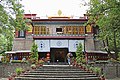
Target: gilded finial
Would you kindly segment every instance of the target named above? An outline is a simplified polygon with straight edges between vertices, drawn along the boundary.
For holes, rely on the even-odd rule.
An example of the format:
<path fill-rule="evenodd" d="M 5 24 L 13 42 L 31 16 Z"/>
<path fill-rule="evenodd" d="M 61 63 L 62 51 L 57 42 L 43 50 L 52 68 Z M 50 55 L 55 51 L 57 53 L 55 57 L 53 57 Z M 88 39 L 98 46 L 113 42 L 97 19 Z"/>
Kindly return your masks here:
<path fill-rule="evenodd" d="M 63 13 L 62 12 L 61 10 L 58 10 L 58 14 L 59 16 Z"/>

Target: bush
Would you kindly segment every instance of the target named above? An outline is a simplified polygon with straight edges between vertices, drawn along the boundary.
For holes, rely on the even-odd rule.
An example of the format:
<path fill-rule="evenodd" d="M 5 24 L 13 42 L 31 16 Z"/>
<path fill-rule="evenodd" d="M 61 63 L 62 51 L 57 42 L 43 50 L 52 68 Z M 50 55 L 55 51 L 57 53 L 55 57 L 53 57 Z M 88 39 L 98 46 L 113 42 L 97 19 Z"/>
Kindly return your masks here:
<path fill-rule="evenodd" d="M 84 55 L 82 49 L 82 44 L 80 42 L 79 45 L 78 44 L 77 49 L 75 53 L 76 53 L 76 59 L 77 63 L 86 63 L 86 61 L 84 59 Z"/>
<path fill-rule="evenodd" d="M 21 68 L 16 68 L 16 70 L 15 70 L 18 76 L 19 75 L 22 73 L 23 69 Z"/>
<path fill-rule="evenodd" d="M 32 64 L 31 67 L 32 69 L 36 69 L 36 65 L 34 64 Z"/>
<path fill-rule="evenodd" d="M 113 58 L 111 58 L 110 57 L 109 62 L 113 62 L 113 63 L 118 61 Z"/>
<path fill-rule="evenodd" d="M 19 60 L 12 60 L 12 63 L 21 63 L 23 61 Z"/>
<path fill-rule="evenodd" d="M 44 64 L 44 61 L 43 60 L 39 60 L 38 64 L 39 63 L 40 64 Z"/>
<path fill-rule="evenodd" d="M 96 67 L 92 70 L 97 74 L 101 74 L 101 68 Z"/>
<path fill-rule="evenodd" d="M 120 61 L 120 53 L 119 51 L 117 60 Z"/>
<path fill-rule="evenodd" d="M 31 48 L 30 59 L 32 64 L 35 64 L 38 60 L 39 55 L 38 54 L 38 48 L 37 43 L 36 45 L 34 41 Z"/>
<path fill-rule="evenodd" d="M 10 61 L 9 57 L 5 56 L 1 58 L 1 62 L 3 63 L 7 63 L 10 62 Z"/>

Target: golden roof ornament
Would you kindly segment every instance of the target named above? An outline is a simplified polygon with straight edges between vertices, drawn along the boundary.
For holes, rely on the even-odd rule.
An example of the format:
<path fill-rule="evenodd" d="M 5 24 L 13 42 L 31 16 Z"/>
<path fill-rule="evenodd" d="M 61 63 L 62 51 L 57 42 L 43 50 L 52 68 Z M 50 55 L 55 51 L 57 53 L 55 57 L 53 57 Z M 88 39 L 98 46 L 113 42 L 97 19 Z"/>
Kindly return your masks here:
<path fill-rule="evenodd" d="M 59 16 L 63 13 L 62 12 L 61 10 L 58 10 L 58 14 Z"/>

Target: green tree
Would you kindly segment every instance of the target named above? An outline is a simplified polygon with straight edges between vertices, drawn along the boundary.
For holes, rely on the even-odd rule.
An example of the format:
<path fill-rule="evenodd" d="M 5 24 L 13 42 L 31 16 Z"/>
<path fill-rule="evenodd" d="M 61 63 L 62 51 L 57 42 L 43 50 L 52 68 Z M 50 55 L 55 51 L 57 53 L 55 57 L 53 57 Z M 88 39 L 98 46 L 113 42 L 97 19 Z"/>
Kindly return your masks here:
<path fill-rule="evenodd" d="M 120 15 L 119 16 L 120 12 L 120 0 L 90 0 L 90 10 L 88 10 L 88 14 L 90 19 L 89 20 L 88 22 L 93 24 L 94 22 L 94 26 L 98 25 L 100 29 L 100 34 L 98 36 L 100 40 L 103 40 L 104 48 L 109 54 L 112 51 L 114 51 L 116 55 L 117 58 L 117 53 L 120 52 L 120 45 L 117 43 L 120 43 L 120 25 L 119 21 L 120 23 L 120 17 L 119 19 Z"/>
<path fill-rule="evenodd" d="M 80 42 L 79 45 L 78 44 L 77 49 L 75 53 L 76 53 L 76 59 L 78 63 L 80 63 L 84 62 L 84 55 L 82 49 L 82 44 Z"/>
<path fill-rule="evenodd" d="M 34 63 L 38 61 L 38 48 L 37 43 L 36 45 L 34 41 L 31 48 L 30 60 L 31 58 L 32 62 L 33 63 Z"/>
<path fill-rule="evenodd" d="M 12 50 L 12 46 L 14 35 L 14 33 L 15 29 L 22 30 L 26 30 L 28 27 L 26 25 L 27 20 L 23 18 L 25 17 L 23 16 L 24 10 L 22 9 L 22 5 L 21 5 L 19 0 L 0 0 L 0 34 L 5 37 L 4 38 L 2 41 L 0 38 L 0 47 L 5 47 L 3 48 L 7 50 L 5 51 L 9 51 Z M 5 46 L 4 44 L 5 42 Z M 1 48 L 0 50 L 1 52 Z"/>

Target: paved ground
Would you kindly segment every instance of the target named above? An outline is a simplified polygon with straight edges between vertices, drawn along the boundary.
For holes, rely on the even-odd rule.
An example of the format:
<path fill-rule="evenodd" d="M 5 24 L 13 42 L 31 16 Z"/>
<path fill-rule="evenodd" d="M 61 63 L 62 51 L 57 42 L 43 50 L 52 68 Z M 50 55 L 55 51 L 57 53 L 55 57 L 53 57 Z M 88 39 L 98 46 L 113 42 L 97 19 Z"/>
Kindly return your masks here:
<path fill-rule="evenodd" d="M 0 78 L 0 80 L 9 80 L 6 78 Z"/>
<path fill-rule="evenodd" d="M 120 80 L 120 78 L 115 78 L 117 79 L 105 79 L 108 80 Z M 9 80 L 6 78 L 0 78 L 0 80 Z"/>
<path fill-rule="evenodd" d="M 120 78 L 116 78 L 114 79 L 105 79 L 108 80 L 120 80 Z"/>
<path fill-rule="evenodd" d="M 105 79 L 108 80 L 120 80 L 120 78 L 116 78 L 114 79 Z M 0 80 L 9 80 L 6 78 L 0 78 Z"/>

